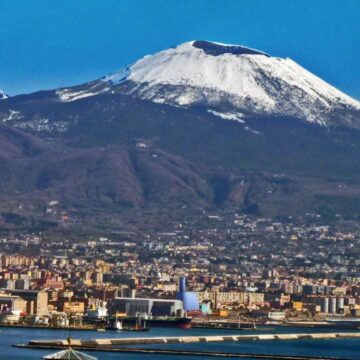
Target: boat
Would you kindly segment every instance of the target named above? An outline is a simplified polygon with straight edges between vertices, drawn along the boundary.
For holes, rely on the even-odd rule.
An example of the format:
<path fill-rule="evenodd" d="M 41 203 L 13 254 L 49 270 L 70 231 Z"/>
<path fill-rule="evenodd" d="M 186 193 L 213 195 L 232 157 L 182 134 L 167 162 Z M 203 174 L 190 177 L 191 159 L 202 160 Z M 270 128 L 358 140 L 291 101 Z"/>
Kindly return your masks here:
<path fill-rule="evenodd" d="M 191 317 L 178 317 L 156 316 L 151 316 L 143 319 L 146 323 L 146 328 L 151 327 L 149 328 L 156 327 L 165 327 L 186 328 L 190 328 L 192 319 Z M 136 327 L 139 318 L 134 316 L 126 316 L 121 318 L 124 328 L 132 327 Z"/>
<path fill-rule="evenodd" d="M 121 321 L 117 319 L 114 319 L 109 321 L 107 327 L 106 325 L 105 330 L 112 330 L 119 331 L 123 330 L 123 326 Z"/>
<path fill-rule="evenodd" d="M 107 317 L 108 313 L 108 311 L 105 305 L 104 304 L 101 306 L 94 306 L 94 305 L 89 308 L 84 317 L 84 320 L 89 321 L 87 322 L 95 323 L 103 321 Z"/>
<path fill-rule="evenodd" d="M 234 321 L 224 320 L 196 319 L 193 323 L 193 327 L 198 328 L 220 329 L 227 330 L 239 330 L 237 331 L 246 330 L 258 330 L 258 326 L 254 321 L 252 322 L 241 322 L 239 319 L 238 321 L 232 320 Z"/>
<path fill-rule="evenodd" d="M 107 325 L 104 330 L 108 330 L 127 331 L 148 331 L 151 329 L 150 328 L 146 326 L 146 321 L 144 318 L 140 317 L 136 317 L 135 319 L 134 317 L 134 323 L 130 322 L 123 326 L 124 318 L 121 318 L 121 322 L 118 318 L 109 319 Z"/>
<path fill-rule="evenodd" d="M 124 327 L 124 330 L 127 331 L 149 331 L 150 329 L 150 328 L 146 326 L 146 319 L 145 319 L 140 316 L 136 318 L 136 323 L 135 327 Z"/>

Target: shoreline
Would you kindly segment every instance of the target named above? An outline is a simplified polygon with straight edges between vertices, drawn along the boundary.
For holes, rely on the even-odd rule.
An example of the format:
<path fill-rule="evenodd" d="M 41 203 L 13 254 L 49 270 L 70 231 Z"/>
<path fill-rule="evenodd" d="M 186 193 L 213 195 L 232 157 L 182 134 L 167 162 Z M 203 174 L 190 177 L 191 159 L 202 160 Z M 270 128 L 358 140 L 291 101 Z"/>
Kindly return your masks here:
<path fill-rule="evenodd" d="M 25 329 L 27 328 L 32 329 L 36 329 L 55 330 L 64 330 L 68 331 L 70 328 L 70 332 L 71 330 L 82 331 L 97 331 L 98 329 L 99 328 L 91 327 L 92 328 L 86 327 L 77 327 L 79 326 L 73 327 L 61 327 L 55 326 L 57 327 L 49 326 L 38 325 L 12 324 L 0 324 L 0 328 L 21 328 Z"/>
<path fill-rule="evenodd" d="M 290 327 L 316 329 L 329 329 L 360 330 L 360 318 L 359 323 L 349 324 L 343 324 L 329 323 L 322 321 L 305 321 L 281 323 L 268 323 L 270 324 L 262 323 L 240 323 L 240 328 L 238 322 L 230 321 L 217 321 L 219 320 L 202 322 L 193 321 L 190 328 L 195 329 L 231 330 L 245 331 L 271 329 L 275 327 Z M 89 325 L 65 327 L 28 324 L 0 324 L 0 328 L 21 328 L 55 330 L 65 330 L 88 331 L 113 331 L 94 325 Z M 124 333 L 129 329 L 123 329 Z M 176 325 L 172 328 L 178 328 Z"/>

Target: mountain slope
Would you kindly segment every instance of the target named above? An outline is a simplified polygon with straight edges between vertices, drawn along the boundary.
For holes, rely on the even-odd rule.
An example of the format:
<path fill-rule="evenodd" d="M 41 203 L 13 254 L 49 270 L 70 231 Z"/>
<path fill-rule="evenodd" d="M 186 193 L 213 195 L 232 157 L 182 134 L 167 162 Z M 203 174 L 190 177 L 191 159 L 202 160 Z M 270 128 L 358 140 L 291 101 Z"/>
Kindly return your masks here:
<path fill-rule="evenodd" d="M 42 101 L 37 94 L 21 98 L 17 97 L 6 100 L 0 104 L 0 110 L 7 124 L 42 138 L 73 147 L 91 148 L 116 144 L 130 146 L 144 141 L 152 146 L 161 148 L 171 154 L 175 154 L 215 171 L 219 168 L 287 173 L 303 176 L 316 176 L 322 178 L 359 179 L 360 167 L 356 154 L 360 151 L 359 133 L 350 129 L 335 128 L 330 131 L 326 128 L 300 122 L 293 118 L 281 117 L 254 117 L 243 124 L 238 121 L 226 121 L 211 113 L 205 108 L 181 108 L 160 104 L 126 95 L 114 94 L 102 94 L 65 103 L 49 101 L 47 96 Z"/>
<path fill-rule="evenodd" d="M 165 212 L 175 217 L 199 211 L 234 211 L 266 216 L 301 216 L 308 212 L 357 218 L 354 203 L 360 205 L 360 140 L 358 103 L 307 72 L 288 59 L 279 59 L 249 48 L 205 42 L 190 42 L 143 59 L 126 69 L 95 81 L 77 86 L 10 97 L 0 101 L 0 219 L 13 219 L 12 213 L 23 218 L 27 227 L 35 228 L 44 221 L 58 227 L 69 226 L 62 220 L 62 214 L 70 215 L 72 226 L 89 227 L 122 226 L 117 214 L 155 223 L 158 212 Z"/>

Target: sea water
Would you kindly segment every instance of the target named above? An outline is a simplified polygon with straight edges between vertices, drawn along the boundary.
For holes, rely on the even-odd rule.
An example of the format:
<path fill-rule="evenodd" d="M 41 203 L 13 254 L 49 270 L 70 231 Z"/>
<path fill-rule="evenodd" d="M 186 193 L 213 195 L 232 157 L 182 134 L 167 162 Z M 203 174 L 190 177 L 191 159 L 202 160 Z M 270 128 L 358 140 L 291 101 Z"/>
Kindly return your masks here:
<path fill-rule="evenodd" d="M 295 355 L 327 357 L 336 357 L 344 359 L 360 359 L 360 339 L 335 339 L 321 340 L 304 339 L 300 340 L 275 340 L 230 342 L 220 343 L 206 343 L 139 345 L 139 347 L 146 348 L 176 349 L 187 350 L 214 351 L 234 353 Z M 275 333 L 335 332 L 330 330 L 276 327 L 270 329 L 246 330 L 242 331 L 232 330 L 194 329 L 154 328 L 145 333 L 108 331 L 104 332 L 90 331 L 70 331 L 71 337 L 75 339 L 116 338 L 121 337 L 182 336 L 193 336 L 247 334 Z M 43 350 L 11 347 L 15 344 L 26 343 L 31 340 L 50 339 L 66 339 L 69 335 L 69 330 L 56 330 L 21 328 L 1 328 L 0 339 L 0 360 L 31 360 L 40 359 L 45 355 L 58 351 L 57 349 Z M 184 356 L 151 354 L 116 353 L 96 352 L 88 352 L 88 354 L 96 357 L 100 360 L 124 359 L 166 360 L 173 359 L 181 360 Z M 185 356 L 187 360 L 214 359 L 210 357 Z M 345 332 L 337 329 L 336 332 Z"/>

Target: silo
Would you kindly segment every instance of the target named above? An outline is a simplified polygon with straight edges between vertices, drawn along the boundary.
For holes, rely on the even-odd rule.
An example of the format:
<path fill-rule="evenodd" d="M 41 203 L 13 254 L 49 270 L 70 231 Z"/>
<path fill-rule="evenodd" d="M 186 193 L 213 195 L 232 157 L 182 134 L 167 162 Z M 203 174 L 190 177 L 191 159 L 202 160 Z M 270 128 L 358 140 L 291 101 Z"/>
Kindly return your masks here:
<path fill-rule="evenodd" d="M 329 305 L 329 311 L 331 314 L 335 314 L 336 312 L 336 298 L 330 298 Z"/>
<path fill-rule="evenodd" d="M 328 297 L 324 297 L 323 299 L 322 297 L 321 306 L 321 312 L 326 313 L 330 312 L 329 311 L 329 299 Z"/>
<path fill-rule="evenodd" d="M 339 297 L 337 298 L 336 311 L 338 313 L 342 313 L 344 310 L 344 299 L 343 297 Z"/>

